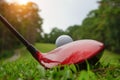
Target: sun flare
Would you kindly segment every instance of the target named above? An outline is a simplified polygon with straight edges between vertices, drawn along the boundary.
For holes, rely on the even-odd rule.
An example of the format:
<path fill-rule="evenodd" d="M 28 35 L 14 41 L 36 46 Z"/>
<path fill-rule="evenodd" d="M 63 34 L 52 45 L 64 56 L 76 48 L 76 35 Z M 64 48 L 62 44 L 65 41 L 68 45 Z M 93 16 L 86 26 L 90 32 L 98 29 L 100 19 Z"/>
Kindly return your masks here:
<path fill-rule="evenodd" d="M 15 0 L 16 3 L 23 5 L 28 3 L 30 1 L 26 0 Z"/>

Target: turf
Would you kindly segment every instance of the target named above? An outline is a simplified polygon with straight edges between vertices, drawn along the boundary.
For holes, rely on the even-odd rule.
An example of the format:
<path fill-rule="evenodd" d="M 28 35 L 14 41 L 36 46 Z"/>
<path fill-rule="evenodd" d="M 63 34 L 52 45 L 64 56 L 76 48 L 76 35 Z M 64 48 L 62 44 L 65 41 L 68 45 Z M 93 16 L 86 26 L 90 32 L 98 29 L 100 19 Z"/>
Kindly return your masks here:
<path fill-rule="evenodd" d="M 75 66 L 76 65 L 71 65 L 67 66 L 67 64 L 62 70 L 60 67 L 56 67 L 52 69 L 48 70 L 44 69 L 45 68 L 41 66 L 29 53 L 25 48 L 21 48 L 19 49 L 18 49 L 21 54 L 20 58 L 16 59 L 15 61 L 11 61 L 11 62 L 7 59 L 2 59 L 4 60 L 0 61 L 0 80 L 120 80 L 120 66 L 119 61 L 120 63 L 120 59 L 119 55 L 116 54 L 105 50 L 101 59 L 100 60 L 101 65 L 97 68 L 96 69 L 92 68 L 89 67 L 89 62 L 87 66 L 88 67 L 87 70 L 82 70 L 78 71 Z M 55 48 L 55 45 L 51 44 L 48 44 L 39 43 L 35 44 L 36 48 L 40 50 L 42 52 L 47 52 Z"/>

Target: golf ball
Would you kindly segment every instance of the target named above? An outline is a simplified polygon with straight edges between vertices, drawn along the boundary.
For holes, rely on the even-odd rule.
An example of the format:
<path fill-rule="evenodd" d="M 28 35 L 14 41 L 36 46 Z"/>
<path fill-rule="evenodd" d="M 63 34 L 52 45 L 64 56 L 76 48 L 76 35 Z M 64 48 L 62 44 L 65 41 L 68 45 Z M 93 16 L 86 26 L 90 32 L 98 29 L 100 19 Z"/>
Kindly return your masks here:
<path fill-rule="evenodd" d="M 73 40 L 69 35 L 62 35 L 57 38 L 55 43 L 57 47 L 59 47 L 63 45 L 74 41 Z"/>

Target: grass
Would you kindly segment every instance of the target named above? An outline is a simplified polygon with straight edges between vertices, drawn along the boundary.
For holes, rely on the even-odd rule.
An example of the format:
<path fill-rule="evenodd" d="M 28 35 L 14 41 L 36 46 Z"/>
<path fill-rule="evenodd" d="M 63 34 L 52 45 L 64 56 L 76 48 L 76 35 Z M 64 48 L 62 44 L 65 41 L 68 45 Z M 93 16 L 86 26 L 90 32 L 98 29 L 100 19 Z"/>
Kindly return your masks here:
<path fill-rule="evenodd" d="M 118 54 L 113 53 L 106 50 L 105 49 L 103 57 L 101 58 L 100 62 L 105 66 L 109 65 L 120 66 L 120 55 Z"/>
<path fill-rule="evenodd" d="M 53 50 L 55 47 L 55 45 L 51 44 L 46 44 L 42 43 L 38 44 L 40 43 L 36 44 L 35 43 L 35 47 L 42 52 L 45 52 L 43 53 Z"/>
<path fill-rule="evenodd" d="M 119 62 L 120 58 L 119 55 L 117 55 L 106 50 L 105 50 L 103 55 L 101 59 L 100 60 L 101 64 L 99 68 L 95 69 L 90 69 L 89 64 L 89 62 L 87 66 L 88 66 L 87 70 L 85 70 L 77 71 L 75 65 L 65 66 L 64 69 L 60 69 L 60 67 L 59 66 L 49 70 L 44 69 L 44 67 L 43 67 L 34 59 L 33 58 L 25 48 L 22 48 L 18 50 L 21 52 L 21 57 L 15 61 L 11 62 L 3 60 L 0 63 L 0 80 L 120 80 L 120 66 Z M 51 44 L 44 44 L 38 43 L 35 45 L 37 49 L 38 49 L 42 52 L 47 52 L 55 48 L 55 45 Z"/>

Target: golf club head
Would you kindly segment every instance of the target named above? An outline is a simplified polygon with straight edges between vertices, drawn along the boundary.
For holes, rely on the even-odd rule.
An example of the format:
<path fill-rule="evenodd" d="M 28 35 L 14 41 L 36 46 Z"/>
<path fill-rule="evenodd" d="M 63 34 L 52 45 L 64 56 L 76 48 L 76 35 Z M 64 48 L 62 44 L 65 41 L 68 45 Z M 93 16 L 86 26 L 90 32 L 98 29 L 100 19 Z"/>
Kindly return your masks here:
<path fill-rule="evenodd" d="M 52 68 L 59 65 L 63 65 L 78 64 L 84 62 L 87 60 L 88 60 L 98 55 L 102 55 L 99 53 L 102 52 L 104 48 L 104 44 L 100 42 L 93 40 L 89 40 L 85 39 L 87 40 L 80 40 L 69 43 L 55 49 L 47 53 L 43 54 L 42 53 L 42 58 L 40 54 L 40 58 L 38 55 L 39 58 L 41 59 L 39 60 L 42 65 L 47 68 Z M 95 63 L 98 61 L 92 61 Z"/>

